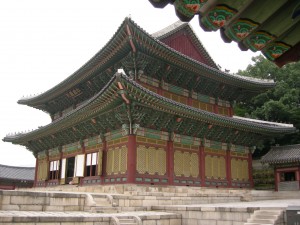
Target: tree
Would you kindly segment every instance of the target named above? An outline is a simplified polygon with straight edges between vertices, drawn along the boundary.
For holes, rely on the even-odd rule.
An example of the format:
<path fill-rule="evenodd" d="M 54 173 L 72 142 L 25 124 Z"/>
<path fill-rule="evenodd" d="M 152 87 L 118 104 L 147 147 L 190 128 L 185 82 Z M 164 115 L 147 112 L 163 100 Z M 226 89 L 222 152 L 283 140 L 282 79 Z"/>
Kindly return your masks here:
<path fill-rule="evenodd" d="M 279 68 L 273 63 L 266 59 L 262 55 L 252 58 L 253 64 L 251 64 L 243 71 L 238 71 L 238 74 L 246 76 L 264 79 L 273 79 L 276 83 L 276 87 L 254 97 L 246 102 L 238 103 L 235 108 L 236 115 L 240 116 L 270 121 L 292 124 L 299 130 L 300 128 L 300 62 L 288 64 L 281 68 Z M 265 154 L 270 148 L 270 146 L 276 144 L 283 145 L 300 144 L 300 132 L 287 135 L 270 140 L 264 142 L 263 146 L 259 146 L 253 157 L 259 157 Z"/>

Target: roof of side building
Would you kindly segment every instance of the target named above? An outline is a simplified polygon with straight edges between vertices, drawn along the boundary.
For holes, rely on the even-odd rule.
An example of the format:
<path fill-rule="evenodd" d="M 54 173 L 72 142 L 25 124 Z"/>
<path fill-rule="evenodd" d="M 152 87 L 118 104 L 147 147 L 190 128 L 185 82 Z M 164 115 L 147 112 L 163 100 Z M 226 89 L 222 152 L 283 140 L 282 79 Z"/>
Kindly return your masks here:
<path fill-rule="evenodd" d="M 300 144 L 295 144 L 297 145 L 278 146 L 273 146 L 269 152 L 264 156 L 262 158 L 261 162 L 264 163 L 275 164 L 294 163 L 300 163 Z"/>
<path fill-rule="evenodd" d="M 24 180 L 34 180 L 35 167 L 19 167 L 15 166 L 1 165 L 0 163 L 0 179 L 5 179 Z"/>

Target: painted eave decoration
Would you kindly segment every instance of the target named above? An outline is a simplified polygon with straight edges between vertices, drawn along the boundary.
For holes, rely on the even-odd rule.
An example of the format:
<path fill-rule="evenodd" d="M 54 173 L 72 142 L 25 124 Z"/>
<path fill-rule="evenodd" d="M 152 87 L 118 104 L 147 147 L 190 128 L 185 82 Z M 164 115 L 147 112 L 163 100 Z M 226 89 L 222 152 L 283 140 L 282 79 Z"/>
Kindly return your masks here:
<path fill-rule="evenodd" d="M 203 138 L 203 132 L 210 132 L 212 137 L 216 133 L 215 139 L 219 141 L 223 140 L 224 135 L 231 139 L 231 143 L 239 144 L 248 139 L 250 145 L 254 145 L 258 139 L 281 135 L 295 132 L 295 128 L 291 125 L 269 123 L 264 121 L 227 117 L 212 113 L 183 104 L 164 97 L 153 92 L 141 86 L 128 76 L 117 72 L 100 92 L 80 106 L 59 119 L 45 126 L 33 131 L 26 133 L 21 133 L 6 136 L 3 141 L 23 145 L 35 153 L 42 149 L 51 148 L 61 145 L 64 139 L 68 143 L 72 143 L 78 139 L 82 139 L 95 133 L 104 133 L 108 130 L 112 130 L 121 129 L 120 124 L 129 124 L 130 122 L 127 115 L 128 107 L 130 107 L 131 117 L 135 122 L 143 127 L 148 127 L 153 121 L 144 122 L 143 118 L 152 118 L 154 115 L 158 120 L 168 117 L 169 125 L 175 129 L 177 134 L 182 134 L 187 130 L 186 126 L 193 124 L 197 134 L 196 137 Z M 114 119 L 119 117 L 119 121 Z M 193 131 L 187 135 L 192 135 Z"/>
<path fill-rule="evenodd" d="M 261 1 L 243 0 L 236 1 L 232 0 L 227 0 L 223 1 L 219 0 L 149 0 L 155 8 L 163 8 L 170 3 L 174 6 L 176 14 L 180 20 L 187 22 L 198 15 L 199 23 L 203 30 L 208 31 L 215 31 L 220 30 L 221 36 L 224 41 L 228 43 L 233 41 L 237 42 L 241 50 L 245 51 L 249 49 L 254 52 L 261 51 L 264 56 L 275 63 L 280 67 L 291 62 L 296 62 L 300 60 L 300 2 L 297 0 L 282 0 L 278 1 L 270 0 Z"/>
<path fill-rule="evenodd" d="M 190 84 L 190 87 L 183 87 L 191 90 L 191 84 L 200 86 L 206 82 L 213 85 L 209 88 L 213 91 L 217 91 L 221 90 L 224 94 L 223 99 L 230 98 L 240 98 L 235 100 L 240 101 L 267 90 L 275 86 L 274 80 L 265 80 L 242 76 L 221 71 L 217 68 L 216 64 L 211 58 L 191 28 L 187 23 L 177 22 L 169 26 L 172 29 L 164 29 L 153 35 L 149 34 L 137 25 L 134 21 L 126 17 L 113 36 L 101 50 L 80 68 L 59 84 L 41 94 L 27 98 L 23 98 L 18 101 L 19 104 L 27 105 L 44 111 L 50 114 L 69 108 L 95 95 L 110 79 L 116 71 L 116 68 L 123 68 L 126 73 L 136 70 L 144 70 L 150 62 L 157 67 L 152 68 L 162 70 L 160 74 L 167 74 L 172 71 L 178 75 L 178 80 L 175 79 L 171 82 L 177 82 L 184 72 L 186 74 L 183 79 Z M 205 59 L 205 63 L 195 59 L 186 55 L 163 43 L 163 39 L 183 29 L 188 33 L 197 49 Z M 132 52 L 134 52 L 136 64 L 132 64 Z M 151 70 L 148 76 L 153 76 Z M 177 86 L 183 85 L 178 82 Z M 210 93 L 213 95 L 217 93 Z M 223 87 L 222 89 L 217 87 Z"/>

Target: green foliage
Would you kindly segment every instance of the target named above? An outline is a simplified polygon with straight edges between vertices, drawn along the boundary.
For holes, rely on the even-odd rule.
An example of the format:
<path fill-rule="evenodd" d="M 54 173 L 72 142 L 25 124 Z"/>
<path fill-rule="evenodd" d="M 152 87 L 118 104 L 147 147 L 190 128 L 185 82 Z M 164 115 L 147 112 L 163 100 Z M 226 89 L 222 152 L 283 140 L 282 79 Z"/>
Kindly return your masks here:
<path fill-rule="evenodd" d="M 288 64 L 281 68 L 279 68 L 274 64 L 260 55 L 252 58 L 253 64 L 249 65 L 244 71 L 237 72 L 242 75 L 252 77 L 264 79 L 273 79 L 276 83 L 276 87 L 254 97 L 246 102 L 238 103 L 235 108 L 235 112 L 237 115 L 256 119 L 293 124 L 299 131 L 300 127 L 300 62 Z M 297 144 L 300 143 L 300 133 L 286 135 L 285 136 L 266 141 L 263 146 L 259 148 L 254 157 L 259 157 L 265 154 L 269 150 L 269 146 L 276 144 L 285 145 Z"/>

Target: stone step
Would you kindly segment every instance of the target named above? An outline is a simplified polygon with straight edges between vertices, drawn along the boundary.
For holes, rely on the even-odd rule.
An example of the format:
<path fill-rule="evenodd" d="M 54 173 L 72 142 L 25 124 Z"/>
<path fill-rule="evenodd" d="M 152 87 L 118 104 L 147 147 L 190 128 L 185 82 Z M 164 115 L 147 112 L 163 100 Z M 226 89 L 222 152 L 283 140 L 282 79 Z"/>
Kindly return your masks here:
<path fill-rule="evenodd" d="M 94 200 L 97 206 L 111 206 L 111 204 L 108 199 L 104 198 L 95 198 L 94 196 Z"/>
<path fill-rule="evenodd" d="M 120 225 L 136 225 L 137 223 L 136 224 L 135 219 L 123 219 L 119 218 Z"/>
<path fill-rule="evenodd" d="M 266 219 L 250 218 L 251 219 L 247 219 L 248 224 L 249 223 L 253 223 L 266 224 L 275 224 L 273 223 L 277 220 Z"/>
<path fill-rule="evenodd" d="M 121 211 L 120 208 L 121 207 L 117 207 L 101 206 L 94 206 L 96 207 L 91 207 L 91 211 L 90 209 L 91 212 L 104 213 L 117 213 Z"/>
<path fill-rule="evenodd" d="M 256 210 L 258 211 L 254 211 L 254 215 L 280 215 L 282 212 L 282 210 Z"/>
<path fill-rule="evenodd" d="M 257 215 L 253 215 L 253 218 L 263 219 L 267 219 L 276 220 L 279 218 L 279 215 L 271 215 L 265 214 L 267 215 L 259 214 L 255 214 Z"/>
<path fill-rule="evenodd" d="M 246 222 L 248 223 L 244 223 L 244 225 L 272 225 L 274 224 L 269 224 L 255 223 L 250 223 Z"/>

